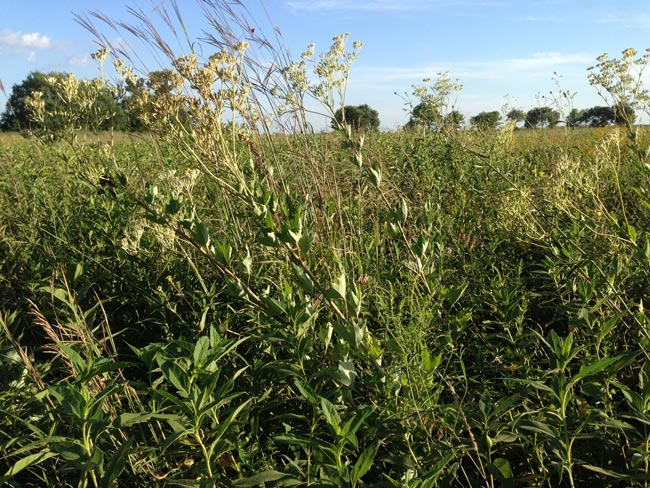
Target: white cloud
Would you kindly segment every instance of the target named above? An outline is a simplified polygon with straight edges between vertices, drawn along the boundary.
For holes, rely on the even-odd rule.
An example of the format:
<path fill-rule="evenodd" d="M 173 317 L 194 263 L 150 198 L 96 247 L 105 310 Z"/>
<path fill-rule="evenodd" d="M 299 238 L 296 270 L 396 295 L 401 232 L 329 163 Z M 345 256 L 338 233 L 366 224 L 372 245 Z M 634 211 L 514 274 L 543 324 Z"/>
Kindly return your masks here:
<path fill-rule="evenodd" d="M 563 22 L 566 20 L 560 17 L 546 16 L 525 15 L 527 16 L 522 16 L 514 18 L 516 21 L 531 22 L 553 22 L 551 23 Z"/>
<path fill-rule="evenodd" d="M 548 78 L 556 71 L 562 71 L 573 66 L 584 70 L 595 60 L 594 56 L 585 54 L 565 54 L 554 52 L 546 53 L 536 53 L 527 58 L 511 58 L 488 60 L 469 60 L 454 62 L 443 62 L 417 67 L 373 67 L 353 69 L 351 77 L 355 81 L 361 82 L 365 79 L 374 83 L 389 83 L 403 81 L 418 83 L 425 78 L 435 77 L 437 73 L 449 71 L 452 78 L 460 78 L 461 82 L 468 80 L 522 80 L 534 78 Z"/>
<path fill-rule="evenodd" d="M 71 56 L 66 59 L 65 64 L 69 66 L 77 66 L 88 65 L 90 62 L 90 56 L 87 54 L 83 55 L 79 55 Z"/>
<path fill-rule="evenodd" d="M 468 7 L 491 6 L 499 3 L 492 0 L 403 0 L 399 1 L 391 0 L 289 0 L 284 3 L 288 7 L 295 10 L 310 11 L 333 11 L 337 10 L 354 11 L 397 12 L 420 11 L 427 10 L 438 7 L 451 7 L 455 6 Z"/>
<path fill-rule="evenodd" d="M 613 16 L 603 17 L 597 20 L 598 23 L 619 25 L 624 28 L 633 28 L 650 29 L 650 15 L 646 14 L 639 14 L 632 16 Z"/>
<path fill-rule="evenodd" d="M 44 50 L 52 47 L 52 41 L 50 37 L 36 32 L 25 34 L 9 29 L 0 30 L 0 47 L 6 47 L 14 49 Z"/>

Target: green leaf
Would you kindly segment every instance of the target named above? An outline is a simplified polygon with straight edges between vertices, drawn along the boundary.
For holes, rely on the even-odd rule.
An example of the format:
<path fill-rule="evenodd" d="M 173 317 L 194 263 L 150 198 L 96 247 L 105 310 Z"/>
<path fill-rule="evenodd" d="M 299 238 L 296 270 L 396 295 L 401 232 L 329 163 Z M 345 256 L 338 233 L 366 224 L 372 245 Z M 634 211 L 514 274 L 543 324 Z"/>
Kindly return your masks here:
<path fill-rule="evenodd" d="M 312 406 L 317 406 L 320 398 L 315 391 L 313 391 L 309 385 L 304 383 L 299 380 L 295 380 L 295 384 L 298 389 L 304 398 L 307 399 Z"/>
<path fill-rule="evenodd" d="M 197 341 L 193 353 L 193 361 L 196 367 L 201 367 L 206 360 L 210 347 L 209 342 L 209 338 L 206 336 L 201 336 Z"/>
<path fill-rule="evenodd" d="M 129 452 L 134 442 L 134 438 L 130 438 L 117 449 L 111 458 L 106 468 L 106 472 L 100 481 L 100 486 L 103 488 L 112 488 L 114 479 L 115 481 L 125 468 Z"/>
<path fill-rule="evenodd" d="M 263 301 L 267 307 L 267 310 L 270 316 L 273 317 L 281 316 L 286 314 L 286 309 L 284 304 L 277 300 L 271 297 L 263 297 Z"/>
<path fill-rule="evenodd" d="M 29 455 L 19 460 L 12 466 L 8 469 L 4 475 L 0 477 L 0 484 L 4 485 L 4 484 L 18 473 L 29 467 L 40 463 L 50 458 L 57 456 L 57 453 L 45 449 L 39 452 Z"/>
<path fill-rule="evenodd" d="M 442 294 L 445 299 L 449 302 L 452 308 L 460 299 L 465 292 L 469 284 L 465 284 L 458 287 L 443 291 Z"/>
<path fill-rule="evenodd" d="M 356 487 L 361 478 L 366 474 L 372 465 L 375 456 L 378 448 L 378 443 L 374 443 L 374 444 L 366 448 L 361 454 L 357 460 L 352 470 L 350 483 L 352 487 Z"/>
<path fill-rule="evenodd" d="M 209 234 L 209 230 L 206 224 L 202 222 L 197 224 L 193 237 L 196 243 L 203 247 L 208 247 L 210 240 Z"/>
<path fill-rule="evenodd" d="M 220 242 L 214 242 L 214 253 L 216 258 L 223 264 L 230 265 L 232 257 L 232 247 L 228 243 Z"/>
<path fill-rule="evenodd" d="M 272 470 L 268 470 L 253 475 L 249 477 L 236 480 L 232 482 L 232 486 L 239 487 L 258 487 L 265 483 L 276 482 L 280 482 L 279 486 L 291 486 L 291 484 L 302 484 L 298 479 L 288 474 Z M 290 484 L 286 482 L 292 482 Z"/>
<path fill-rule="evenodd" d="M 342 385 L 348 387 L 352 387 L 356 378 L 357 374 L 355 370 L 355 366 L 353 361 L 345 361 L 341 360 L 338 365 L 339 379 Z"/>
<path fill-rule="evenodd" d="M 324 398 L 321 398 L 320 403 L 322 412 L 325 419 L 329 426 L 331 426 L 337 435 L 341 433 L 340 425 L 341 419 L 339 414 L 334 405 L 328 400 Z"/>
<path fill-rule="evenodd" d="M 396 219 L 400 222 L 404 223 L 408 218 L 408 206 L 405 199 L 402 196 L 401 200 L 400 205 L 396 210 L 395 213 Z"/>
<path fill-rule="evenodd" d="M 382 180 L 382 173 L 380 168 L 378 167 L 370 167 L 369 170 L 370 175 L 370 179 L 373 185 L 378 188 L 380 187 Z"/>
<path fill-rule="evenodd" d="M 569 386 L 570 386 L 575 384 L 581 380 L 589 376 L 592 376 L 599 373 L 617 361 L 625 355 L 622 354 L 614 357 L 605 358 L 585 366 L 586 365 L 581 366 L 579 372 L 570 379 Z"/>
<path fill-rule="evenodd" d="M 76 351 L 71 347 L 63 343 L 57 343 L 57 347 L 61 349 L 70 360 L 77 371 L 78 374 L 85 372 L 88 366 L 86 360 Z"/>
<path fill-rule="evenodd" d="M 306 254 L 311 248 L 314 242 L 315 238 L 315 236 L 308 234 L 303 234 L 298 241 L 298 245 L 300 250 L 302 254 Z"/>
<path fill-rule="evenodd" d="M 161 420 L 168 420 L 172 419 L 181 420 L 177 415 L 146 412 L 142 412 L 134 413 L 126 412 L 119 415 L 113 422 L 113 427 L 118 428 L 122 428 L 141 423 L 148 422 L 152 419 Z"/>
<path fill-rule="evenodd" d="M 165 378 L 178 390 L 180 395 L 186 398 L 189 396 L 189 391 L 186 390 L 186 385 L 189 383 L 187 373 L 171 361 L 166 361 L 160 365 L 161 370 Z"/>
<path fill-rule="evenodd" d="M 331 284 L 331 288 L 326 292 L 328 298 L 343 300 L 345 299 L 347 286 L 346 285 L 346 275 L 343 271 L 336 281 Z"/>
<path fill-rule="evenodd" d="M 496 458 L 493 462 L 487 465 L 488 471 L 500 482 L 500 486 L 504 488 L 515 488 L 515 482 L 512 470 L 509 463 L 506 459 L 502 458 Z"/>
<path fill-rule="evenodd" d="M 627 227 L 628 235 L 630 239 L 633 243 L 636 243 L 637 237 L 637 232 L 634 226 L 627 224 L 626 227 Z"/>
<path fill-rule="evenodd" d="M 313 281 L 303 268 L 293 263 L 292 264 L 292 269 L 294 273 L 296 279 L 298 283 L 303 290 L 308 293 L 313 293 L 315 287 Z"/>

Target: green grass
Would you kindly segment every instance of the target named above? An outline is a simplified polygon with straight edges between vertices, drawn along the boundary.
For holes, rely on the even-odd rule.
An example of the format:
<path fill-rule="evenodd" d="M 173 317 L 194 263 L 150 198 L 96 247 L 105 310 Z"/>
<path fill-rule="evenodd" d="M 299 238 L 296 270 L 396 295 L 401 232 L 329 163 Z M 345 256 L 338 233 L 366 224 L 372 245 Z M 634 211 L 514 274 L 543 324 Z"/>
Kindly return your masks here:
<path fill-rule="evenodd" d="M 650 388 L 647 351 L 650 329 L 644 306 L 650 278 L 649 210 L 643 170 L 621 144 L 612 143 L 612 129 L 500 133 L 369 134 L 364 143 L 364 167 L 355 168 L 341 134 L 275 137 L 257 146 L 259 167 L 244 168 L 257 209 L 223 191 L 222 182 L 203 173 L 189 189 L 191 160 L 181 146 L 120 136 L 69 144 L 44 145 L 5 135 L 0 150 L 0 363 L 0 476 L 7 485 L 120 486 L 411 486 L 647 486 L 650 481 Z M 382 169 L 382 184 L 377 188 L 363 168 Z"/>

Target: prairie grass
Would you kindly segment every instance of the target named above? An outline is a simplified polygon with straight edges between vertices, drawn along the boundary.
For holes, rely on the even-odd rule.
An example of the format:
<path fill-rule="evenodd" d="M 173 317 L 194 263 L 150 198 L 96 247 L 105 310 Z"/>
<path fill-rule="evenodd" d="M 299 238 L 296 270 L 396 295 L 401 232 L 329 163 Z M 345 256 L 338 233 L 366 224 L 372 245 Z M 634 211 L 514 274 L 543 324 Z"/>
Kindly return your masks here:
<path fill-rule="evenodd" d="M 627 129 L 461 131 L 447 130 L 362 134 L 344 125 L 325 135 L 310 130 L 302 100 L 313 96 L 331 116 L 343 101 L 346 77 L 360 45 L 348 53 L 343 35 L 319 58 L 310 47 L 296 64 L 281 50 L 272 51 L 284 69 L 274 71 L 255 57 L 271 41 L 251 34 L 248 49 L 239 40 L 252 26 L 234 4 L 201 0 L 214 33 L 215 56 L 204 60 L 172 53 L 150 20 L 130 30 L 169 57 L 174 70 L 153 75 L 152 90 L 137 101 L 151 123 L 152 136 L 138 139 L 117 134 L 6 140 L 0 146 L 0 481 L 9 486 L 348 486 L 352 487 L 515 486 L 647 486 L 650 482 L 650 396 L 648 362 L 650 327 L 646 314 L 650 253 L 647 169 L 639 160 L 643 135 L 631 141 Z M 176 88 L 156 93 L 162 77 Z M 97 14 L 95 18 L 111 27 L 129 29 Z M 317 82 L 306 82 L 307 66 L 314 67 Z M 183 20 L 177 10 L 166 19 Z"/>

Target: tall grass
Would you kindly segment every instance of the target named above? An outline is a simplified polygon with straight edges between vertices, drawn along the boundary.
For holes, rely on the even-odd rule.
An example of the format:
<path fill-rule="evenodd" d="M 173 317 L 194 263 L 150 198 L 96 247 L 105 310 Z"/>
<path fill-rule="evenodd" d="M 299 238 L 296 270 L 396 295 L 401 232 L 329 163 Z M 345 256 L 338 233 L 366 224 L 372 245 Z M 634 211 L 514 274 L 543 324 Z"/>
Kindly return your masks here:
<path fill-rule="evenodd" d="M 200 0 L 210 30 L 201 44 L 186 33 L 179 5 L 173 2 L 154 19 L 132 10 L 134 23 L 117 22 L 98 13 L 78 19 L 102 41 L 109 39 L 92 22 L 144 41 L 158 52 L 167 69 L 149 73 L 146 89 L 133 91 L 130 105 L 151 127 L 152 137 L 144 141 L 81 139 L 74 132 L 0 147 L 3 234 L 0 243 L 0 307 L 2 382 L 0 427 L 1 481 L 11 486 L 39 485 L 82 486 L 577 486 L 594 485 L 646 486 L 648 482 L 648 325 L 644 305 L 649 265 L 647 170 L 638 158 L 644 148 L 642 134 L 631 139 L 629 130 L 515 131 L 512 126 L 481 132 L 444 128 L 435 131 L 364 134 L 343 123 L 330 134 L 315 134 L 307 113 L 317 104 L 329 116 L 345 103 L 347 76 L 361 44 L 348 51 L 344 34 L 319 56 L 311 45 L 295 63 L 276 37 L 268 40 L 241 3 Z M 444 108 L 456 94 L 446 78 L 434 86 L 450 90 L 418 90 Z M 135 54 L 117 50 L 116 68 L 130 81 Z"/>

